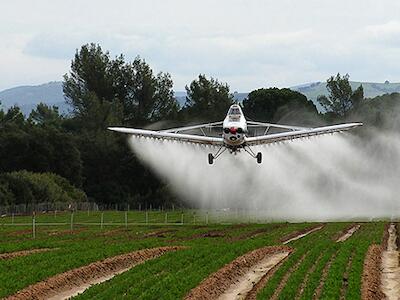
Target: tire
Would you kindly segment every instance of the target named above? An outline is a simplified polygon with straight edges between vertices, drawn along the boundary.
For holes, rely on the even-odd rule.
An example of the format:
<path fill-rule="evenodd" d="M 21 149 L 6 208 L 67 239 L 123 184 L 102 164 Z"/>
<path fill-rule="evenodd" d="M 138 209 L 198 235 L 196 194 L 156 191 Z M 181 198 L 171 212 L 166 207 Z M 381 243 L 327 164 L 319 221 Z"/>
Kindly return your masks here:
<path fill-rule="evenodd" d="M 261 164 L 262 160 L 262 153 L 260 152 L 258 152 L 256 156 L 257 162 L 259 164 Z"/>
<path fill-rule="evenodd" d="M 211 166 L 212 165 L 214 160 L 214 156 L 210 153 L 208 155 L 208 162 Z"/>

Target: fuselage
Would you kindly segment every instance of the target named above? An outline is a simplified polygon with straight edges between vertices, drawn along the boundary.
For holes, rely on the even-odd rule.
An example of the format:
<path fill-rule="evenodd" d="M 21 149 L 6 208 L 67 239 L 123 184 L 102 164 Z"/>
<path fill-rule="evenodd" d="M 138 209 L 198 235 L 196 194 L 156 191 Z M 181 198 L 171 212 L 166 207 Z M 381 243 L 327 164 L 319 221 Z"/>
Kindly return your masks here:
<path fill-rule="evenodd" d="M 231 148 L 235 148 L 239 147 L 243 145 L 245 141 L 245 136 L 247 132 L 247 123 L 241 108 L 238 104 L 233 104 L 235 105 L 231 105 L 225 118 L 223 122 L 223 134 L 224 142 L 227 146 Z"/>

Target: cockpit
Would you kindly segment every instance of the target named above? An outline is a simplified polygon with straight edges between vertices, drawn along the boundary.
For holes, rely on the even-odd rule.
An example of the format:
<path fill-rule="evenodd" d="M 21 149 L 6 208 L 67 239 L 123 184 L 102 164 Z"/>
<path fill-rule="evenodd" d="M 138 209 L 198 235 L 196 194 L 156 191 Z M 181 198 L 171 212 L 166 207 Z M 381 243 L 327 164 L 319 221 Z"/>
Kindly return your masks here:
<path fill-rule="evenodd" d="M 231 107 L 228 113 L 229 116 L 239 116 L 241 115 L 241 111 L 239 107 L 237 106 L 231 106 Z"/>

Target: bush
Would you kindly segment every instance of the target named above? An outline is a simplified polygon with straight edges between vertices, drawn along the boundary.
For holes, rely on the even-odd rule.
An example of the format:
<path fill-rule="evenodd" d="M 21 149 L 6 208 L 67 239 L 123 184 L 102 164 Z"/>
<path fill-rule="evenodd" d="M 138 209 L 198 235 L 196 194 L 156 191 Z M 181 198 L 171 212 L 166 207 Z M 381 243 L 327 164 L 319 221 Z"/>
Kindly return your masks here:
<path fill-rule="evenodd" d="M 55 174 L 49 173 L 35 173 L 24 170 L 22 171 L 18 171 L 0 174 L 0 205 L 19 204 L 25 204 L 47 202 L 79 202 L 87 200 L 86 194 L 73 186 L 64 178 Z"/>

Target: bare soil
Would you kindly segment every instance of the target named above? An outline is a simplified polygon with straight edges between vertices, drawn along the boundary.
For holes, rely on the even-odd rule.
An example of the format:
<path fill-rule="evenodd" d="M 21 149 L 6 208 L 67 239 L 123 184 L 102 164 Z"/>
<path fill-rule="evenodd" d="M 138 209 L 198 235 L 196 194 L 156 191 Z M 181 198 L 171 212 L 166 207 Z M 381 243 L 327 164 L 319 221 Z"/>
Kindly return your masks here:
<path fill-rule="evenodd" d="M 291 253 L 288 251 L 269 255 L 263 259 L 258 263 L 249 269 L 244 275 L 239 278 L 237 283 L 232 284 L 223 294 L 218 297 L 218 300 L 246 299 L 247 296 L 257 282 L 258 282 L 273 268 L 287 257 Z"/>
<path fill-rule="evenodd" d="M 214 273 L 204 280 L 195 288 L 191 290 L 185 298 L 186 300 L 199 299 L 216 299 L 220 297 L 234 285 L 243 280 L 248 272 L 258 266 L 258 264 L 267 257 L 280 253 L 289 253 L 293 250 L 286 246 L 270 246 L 257 249 L 247 253 L 237 258 Z"/>
<path fill-rule="evenodd" d="M 389 227 L 388 231 L 389 235 L 387 242 L 386 250 L 382 254 L 382 261 L 381 288 L 386 297 L 386 299 L 390 300 L 399 299 L 400 291 L 400 275 L 399 256 L 399 252 L 397 249 L 397 242 L 396 244 L 397 237 L 396 226 L 393 222 Z"/>
<path fill-rule="evenodd" d="M 144 236 L 144 238 L 150 238 L 154 237 L 161 238 L 165 238 L 167 233 L 177 232 L 177 230 L 175 229 L 162 229 L 164 230 L 160 230 L 147 233 Z"/>
<path fill-rule="evenodd" d="M 356 224 L 352 224 L 349 226 L 344 230 L 335 238 L 336 242 L 343 242 L 350 238 L 361 226 L 362 225 Z"/>
<path fill-rule="evenodd" d="M 173 246 L 168 247 L 162 247 L 135 251 L 130 253 L 124 254 L 109 258 L 75 269 L 56 275 L 36 284 L 31 285 L 26 288 L 7 298 L 7 300 L 32 299 L 67 299 L 78 294 L 92 285 L 109 279 L 118 274 L 146 261 L 160 256 L 171 251 L 176 251 L 186 247 Z"/>
<path fill-rule="evenodd" d="M 283 244 L 287 244 L 293 241 L 297 240 L 306 236 L 311 233 L 321 229 L 326 225 L 324 224 L 316 224 L 316 225 L 306 228 L 305 229 L 293 232 L 280 239 L 280 240 Z"/>
<path fill-rule="evenodd" d="M 40 249 L 35 249 L 18 251 L 14 252 L 4 253 L 0 254 L 0 261 L 2 260 L 13 259 L 13 258 L 25 256 L 33 254 L 38 253 L 46 252 L 55 250 L 57 249 L 46 248 L 42 248 Z"/>
<path fill-rule="evenodd" d="M 284 262 L 287 259 L 283 259 L 264 275 L 259 281 L 254 284 L 252 289 L 248 292 L 245 298 L 245 300 L 255 300 L 257 299 L 257 295 L 264 287 L 267 283 L 268 281 L 275 273 Z"/>
<path fill-rule="evenodd" d="M 280 224 L 274 224 L 274 225 L 263 228 L 260 228 L 253 231 L 247 232 L 244 233 L 238 236 L 232 237 L 227 240 L 232 241 L 238 241 L 248 239 L 255 238 L 261 235 L 274 230 L 275 229 L 285 227 L 289 224 L 285 223 L 282 223 Z"/>
<path fill-rule="evenodd" d="M 23 235 L 32 234 L 32 229 L 23 229 L 21 230 L 16 230 L 8 233 L 7 235 L 10 236 L 18 236 Z"/>
<path fill-rule="evenodd" d="M 364 261 L 362 279 L 361 295 L 361 299 L 366 300 L 380 300 L 385 298 L 385 296 L 380 288 L 381 284 L 381 275 L 382 253 L 383 248 L 379 245 L 374 244 L 369 247 Z"/>
<path fill-rule="evenodd" d="M 86 228 L 77 228 L 79 229 L 69 230 L 54 230 L 48 231 L 48 235 L 51 236 L 60 236 L 70 234 L 78 234 L 87 230 Z"/>

